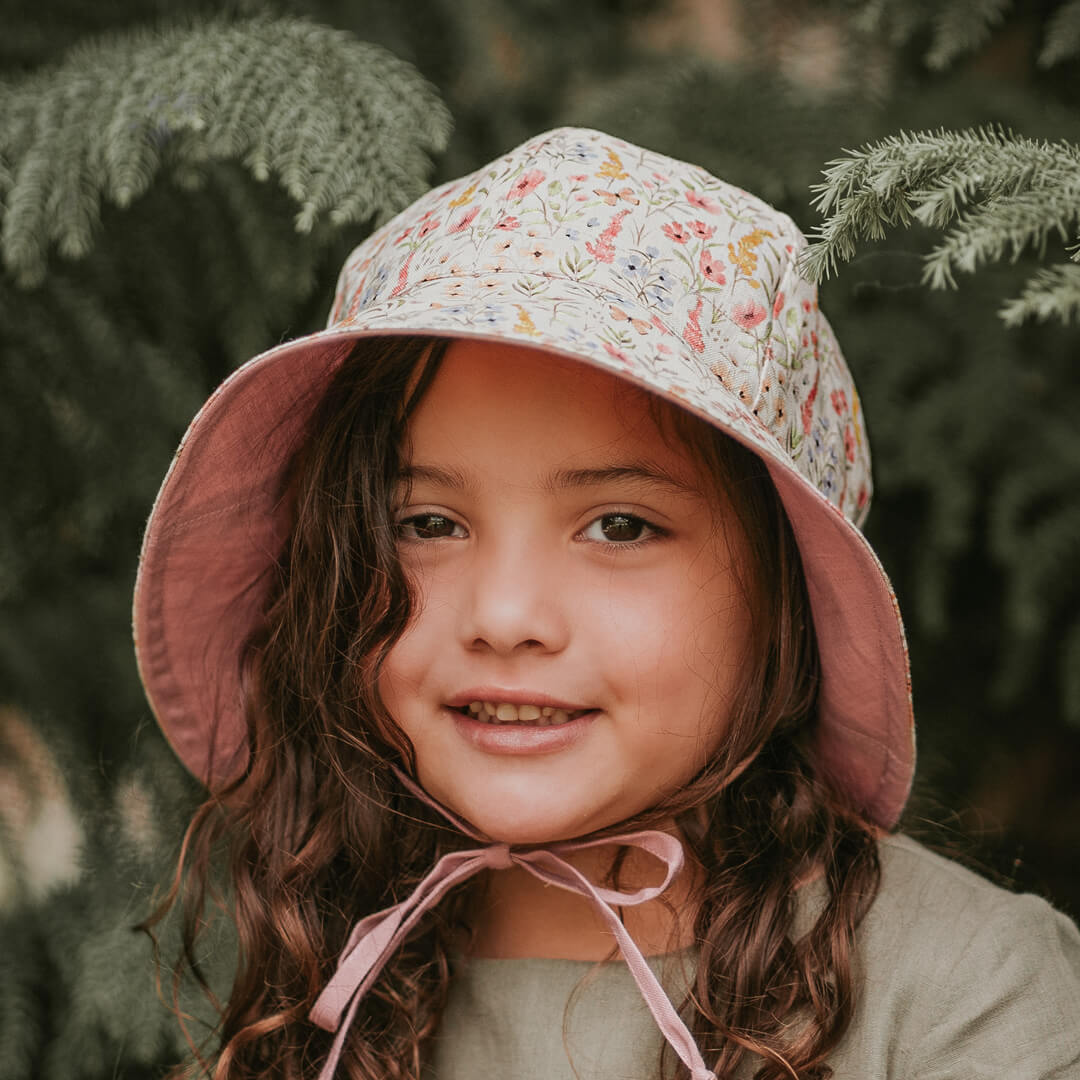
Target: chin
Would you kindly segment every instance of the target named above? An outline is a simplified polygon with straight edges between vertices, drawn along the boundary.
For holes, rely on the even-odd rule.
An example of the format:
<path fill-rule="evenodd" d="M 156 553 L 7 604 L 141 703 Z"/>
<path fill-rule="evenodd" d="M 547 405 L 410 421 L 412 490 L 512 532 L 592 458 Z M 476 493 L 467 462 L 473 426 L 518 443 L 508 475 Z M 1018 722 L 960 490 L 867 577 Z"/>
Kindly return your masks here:
<path fill-rule="evenodd" d="M 478 800 L 479 805 L 470 801 L 445 799 L 444 803 L 467 821 L 477 830 L 496 842 L 517 845 L 535 845 L 575 839 L 608 823 L 599 816 L 591 813 L 572 814 L 565 805 L 559 806 L 514 805 L 512 800 Z"/>

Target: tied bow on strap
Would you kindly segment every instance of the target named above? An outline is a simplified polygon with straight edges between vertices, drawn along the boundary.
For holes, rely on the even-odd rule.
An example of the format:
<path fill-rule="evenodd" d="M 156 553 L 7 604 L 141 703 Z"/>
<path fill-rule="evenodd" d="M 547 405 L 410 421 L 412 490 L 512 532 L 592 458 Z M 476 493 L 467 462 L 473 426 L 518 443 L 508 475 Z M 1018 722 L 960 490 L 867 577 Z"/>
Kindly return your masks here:
<path fill-rule="evenodd" d="M 681 843 L 669 834 L 648 829 L 589 841 L 569 841 L 519 849 L 503 843 L 447 854 L 440 859 L 406 900 L 362 919 L 351 932 L 334 975 L 316 1001 L 309 1016 L 316 1025 L 337 1033 L 318 1080 L 332 1080 L 348 1031 L 360 1002 L 387 961 L 427 910 L 435 906 L 450 889 L 482 870 L 520 867 L 545 883 L 580 894 L 592 903 L 614 935 L 619 948 L 651 1012 L 668 1042 L 691 1071 L 692 1080 L 715 1080 L 714 1074 L 707 1068 L 691 1034 L 613 908 L 617 906 L 636 906 L 661 896 L 682 868 L 684 855 Z M 666 864 L 667 872 L 662 884 L 627 893 L 596 886 L 561 856 L 563 854 L 612 844 L 641 848 Z M 475 839 L 484 839 L 436 802 L 400 771 L 398 776 L 410 791 Z"/>

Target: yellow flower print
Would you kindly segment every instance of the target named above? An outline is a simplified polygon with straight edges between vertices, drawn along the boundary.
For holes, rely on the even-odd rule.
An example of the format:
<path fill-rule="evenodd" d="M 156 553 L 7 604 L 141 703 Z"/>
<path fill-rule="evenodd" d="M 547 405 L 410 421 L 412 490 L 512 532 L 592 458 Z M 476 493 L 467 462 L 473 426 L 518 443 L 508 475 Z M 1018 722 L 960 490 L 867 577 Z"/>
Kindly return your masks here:
<path fill-rule="evenodd" d="M 478 184 L 474 184 L 469 187 L 459 196 L 449 203 L 449 208 L 454 209 L 467 204 L 471 199 L 477 188 Z"/>
<path fill-rule="evenodd" d="M 617 180 L 626 179 L 629 175 L 624 169 L 620 157 L 610 148 L 607 152 L 607 161 L 601 165 L 595 176 Z"/>
<path fill-rule="evenodd" d="M 526 308 L 521 305 L 515 305 L 519 315 L 518 321 L 513 328 L 515 332 L 524 333 L 533 336 L 538 336 L 538 332 Z"/>
<path fill-rule="evenodd" d="M 743 236 L 738 243 L 738 247 L 729 242 L 728 247 L 730 262 L 743 274 L 747 277 L 752 277 L 757 265 L 758 257 L 754 250 L 766 238 L 773 238 L 774 234 L 768 231 L 759 228 Z"/>

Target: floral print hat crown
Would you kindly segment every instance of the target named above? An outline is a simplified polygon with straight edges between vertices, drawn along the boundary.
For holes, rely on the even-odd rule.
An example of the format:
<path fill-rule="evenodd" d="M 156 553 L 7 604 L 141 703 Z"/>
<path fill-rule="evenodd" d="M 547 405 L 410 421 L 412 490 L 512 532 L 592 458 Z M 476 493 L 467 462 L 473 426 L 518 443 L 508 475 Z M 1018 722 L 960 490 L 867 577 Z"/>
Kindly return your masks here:
<path fill-rule="evenodd" d="M 158 720 L 184 762 L 208 783 L 219 783 L 239 769 L 246 754 L 238 647 L 261 617 L 267 568 L 281 550 L 290 524 L 279 500 L 282 470 L 304 431 L 321 390 L 359 338 L 406 334 L 493 339 L 544 349 L 599 367 L 659 395 L 723 430 L 763 458 L 789 515 L 804 564 L 821 656 L 819 766 L 871 819 L 889 828 L 907 799 L 914 765 L 913 725 L 904 633 L 889 582 L 859 529 L 871 495 L 869 449 L 855 386 L 815 294 L 797 267 L 806 240 L 788 217 L 702 169 L 592 130 L 563 128 L 539 136 L 468 176 L 432 190 L 360 244 L 342 270 L 327 329 L 264 353 L 233 373 L 196 416 L 173 462 L 148 524 L 136 587 L 134 620 L 140 673 Z"/>

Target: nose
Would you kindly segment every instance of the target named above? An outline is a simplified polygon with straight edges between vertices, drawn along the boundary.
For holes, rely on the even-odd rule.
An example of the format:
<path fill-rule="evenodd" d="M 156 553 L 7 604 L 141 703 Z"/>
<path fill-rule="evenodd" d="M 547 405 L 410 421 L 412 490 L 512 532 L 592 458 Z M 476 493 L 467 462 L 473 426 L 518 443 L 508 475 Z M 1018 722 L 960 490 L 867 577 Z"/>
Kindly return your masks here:
<path fill-rule="evenodd" d="M 461 580 L 460 637 L 463 645 L 469 650 L 488 650 L 500 656 L 510 656 L 520 652 L 557 653 L 567 646 L 570 632 L 566 576 L 557 559 L 533 538 L 523 534 L 515 538 L 502 537 L 496 542 L 479 547 L 472 565 Z"/>

